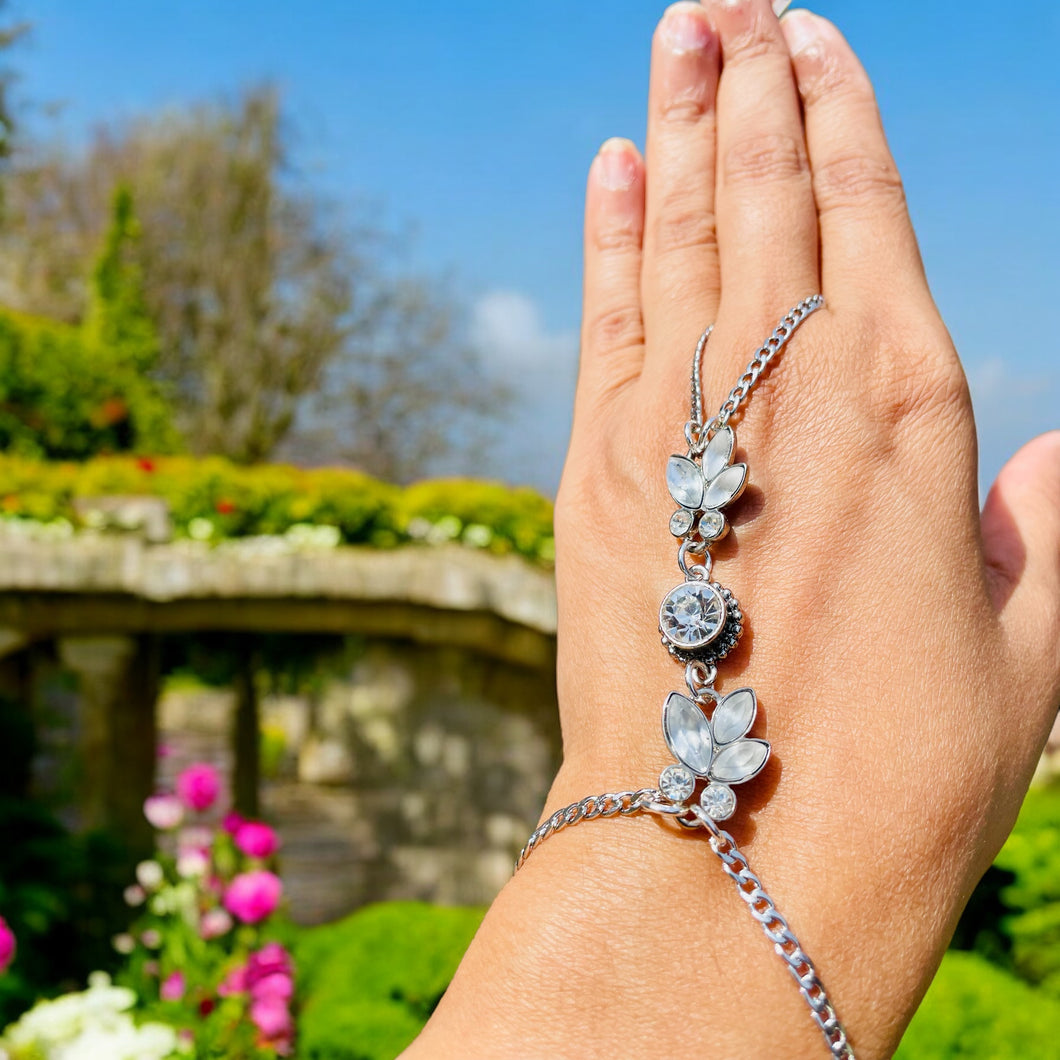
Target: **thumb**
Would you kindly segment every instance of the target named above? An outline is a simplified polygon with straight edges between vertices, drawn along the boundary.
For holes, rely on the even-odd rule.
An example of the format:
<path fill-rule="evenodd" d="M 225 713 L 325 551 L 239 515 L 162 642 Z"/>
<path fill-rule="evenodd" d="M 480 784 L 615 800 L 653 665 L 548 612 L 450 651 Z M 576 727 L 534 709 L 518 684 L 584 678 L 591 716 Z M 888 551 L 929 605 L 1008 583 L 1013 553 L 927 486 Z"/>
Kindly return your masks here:
<path fill-rule="evenodd" d="M 1060 695 L 1060 431 L 1053 431 L 1037 437 L 1017 452 L 1002 469 L 988 496 L 981 518 L 984 556 L 991 593 L 1008 641 L 1015 646 L 1022 669 L 1042 671 L 1046 682 L 1043 690 L 1054 708 Z M 1042 687 L 1039 679 L 1029 687 Z"/>

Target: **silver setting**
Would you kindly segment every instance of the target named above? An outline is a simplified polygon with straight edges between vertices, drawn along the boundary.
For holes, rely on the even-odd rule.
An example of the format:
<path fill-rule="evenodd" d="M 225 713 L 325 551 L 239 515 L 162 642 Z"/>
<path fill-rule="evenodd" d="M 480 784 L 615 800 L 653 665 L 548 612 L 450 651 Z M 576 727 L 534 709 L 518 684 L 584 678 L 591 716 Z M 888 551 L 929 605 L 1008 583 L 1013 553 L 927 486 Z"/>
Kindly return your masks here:
<path fill-rule="evenodd" d="M 679 647 L 664 631 L 660 624 L 661 641 L 672 657 L 683 663 L 701 661 L 711 666 L 725 658 L 736 647 L 743 630 L 743 613 L 735 596 L 729 589 L 713 581 L 711 587 L 718 590 L 725 602 L 727 614 L 721 633 L 703 648 L 689 650 Z"/>
<path fill-rule="evenodd" d="M 671 517 L 669 524 L 670 531 L 673 536 L 680 538 L 684 537 L 691 530 L 695 520 L 695 515 L 690 511 L 682 508 L 677 510 Z"/>
<path fill-rule="evenodd" d="M 727 785 L 712 782 L 703 789 L 699 800 L 701 808 L 715 821 L 721 821 L 726 820 L 734 814 L 736 807 L 736 796 Z"/>

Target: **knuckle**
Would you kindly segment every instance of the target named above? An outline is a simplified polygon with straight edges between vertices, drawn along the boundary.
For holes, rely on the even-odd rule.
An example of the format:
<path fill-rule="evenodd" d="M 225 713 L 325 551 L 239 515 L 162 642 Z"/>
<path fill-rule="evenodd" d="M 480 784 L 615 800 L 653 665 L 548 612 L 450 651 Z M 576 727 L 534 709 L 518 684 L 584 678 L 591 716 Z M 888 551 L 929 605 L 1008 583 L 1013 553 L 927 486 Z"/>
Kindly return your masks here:
<path fill-rule="evenodd" d="M 600 254 L 609 255 L 639 252 L 642 238 L 642 226 L 639 219 L 629 218 L 625 220 L 618 220 L 592 230 L 592 246 Z"/>
<path fill-rule="evenodd" d="M 674 194 L 664 199 L 660 206 L 659 217 L 653 234 L 657 253 L 664 255 L 689 249 L 698 248 L 714 249 L 717 245 L 715 216 L 712 210 L 685 194 Z"/>
<path fill-rule="evenodd" d="M 643 341 L 643 324 L 640 309 L 635 305 L 623 305 L 605 308 L 587 319 L 585 330 L 585 343 L 588 348 L 597 352 L 605 353 L 628 348 L 638 345 Z"/>
<path fill-rule="evenodd" d="M 954 420 L 970 406 L 970 395 L 965 375 L 957 357 L 940 355 L 937 337 L 929 334 L 881 351 L 873 369 L 876 418 L 881 427 L 890 432 L 912 424 Z"/>
<path fill-rule="evenodd" d="M 734 13 L 738 22 L 724 41 L 724 57 L 727 64 L 752 62 L 764 57 L 781 56 L 787 65 L 789 52 L 776 29 L 775 20 L 767 19 L 744 0 L 729 0 L 728 7 L 740 9 Z"/>
<path fill-rule="evenodd" d="M 725 181 L 732 185 L 753 184 L 757 185 L 803 179 L 808 171 L 808 163 L 804 144 L 800 138 L 782 134 L 764 134 L 741 139 L 726 151 L 722 171 Z"/>
<path fill-rule="evenodd" d="M 701 85 L 697 84 L 693 92 L 668 97 L 660 102 L 658 112 L 660 119 L 666 124 L 681 127 L 695 126 L 713 114 L 713 94 L 704 92 Z"/>
<path fill-rule="evenodd" d="M 843 153 L 814 168 L 813 177 L 814 191 L 819 213 L 824 214 L 838 209 L 869 206 L 886 208 L 893 212 L 905 210 L 905 193 L 899 173 L 891 160 L 877 158 L 861 153 Z"/>

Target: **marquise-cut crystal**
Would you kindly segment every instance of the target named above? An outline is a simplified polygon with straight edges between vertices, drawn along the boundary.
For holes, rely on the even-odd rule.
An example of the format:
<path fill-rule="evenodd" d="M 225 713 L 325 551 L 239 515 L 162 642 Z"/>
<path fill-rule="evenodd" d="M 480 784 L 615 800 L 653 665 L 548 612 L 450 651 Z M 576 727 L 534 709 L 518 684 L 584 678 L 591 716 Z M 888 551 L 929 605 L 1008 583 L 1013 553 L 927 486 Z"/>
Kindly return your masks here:
<path fill-rule="evenodd" d="M 721 633 L 726 617 L 726 606 L 720 592 L 710 584 L 704 581 L 685 582 L 671 590 L 664 599 L 660 611 L 660 629 L 667 639 L 679 649 L 693 650 L 707 645 Z"/>
<path fill-rule="evenodd" d="M 740 739 L 720 749 L 715 757 L 710 772 L 712 778 L 723 783 L 742 783 L 752 778 L 761 770 L 769 756 L 769 744 L 764 741 L 753 739 Z"/>
<path fill-rule="evenodd" d="M 705 484 L 700 466 L 686 457 L 675 455 L 668 460 L 666 477 L 669 491 L 674 500 L 684 508 L 695 510 L 699 508 L 703 500 Z"/>
<path fill-rule="evenodd" d="M 684 695 L 673 691 L 666 701 L 663 720 L 664 736 L 670 750 L 681 763 L 698 776 L 706 776 L 710 768 L 713 755 L 713 744 L 709 724 L 702 710 Z"/>
<path fill-rule="evenodd" d="M 703 474 L 705 479 L 709 481 L 719 474 L 730 462 L 735 444 L 735 436 L 733 430 L 727 426 L 719 429 L 708 443 L 703 454 Z"/>
<path fill-rule="evenodd" d="M 718 704 L 711 719 L 714 738 L 718 744 L 726 744 L 745 736 L 753 723 L 756 712 L 756 697 L 754 691 L 748 687 L 736 690 L 722 698 Z"/>
<path fill-rule="evenodd" d="M 692 526 L 694 518 L 692 513 L 682 508 L 675 512 L 671 517 L 669 525 L 670 531 L 675 537 L 683 537 L 688 533 Z"/>
<path fill-rule="evenodd" d="M 700 797 L 700 804 L 702 808 L 712 819 L 717 821 L 724 820 L 732 816 L 736 805 L 736 798 L 731 789 L 724 785 L 711 783 L 703 791 Z"/>
<path fill-rule="evenodd" d="M 726 468 L 710 481 L 706 488 L 702 501 L 702 506 L 708 508 L 721 508 L 737 498 L 742 492 L 746 484 L 747 464 L 738 463 Z"/>
<path fill-rule="evenodd" d="M 660 776 L 659 786 L 664 796 L 671 801 L 677 803 L 683 803 L 693 793 L 695 785 L 695 778 L 691 771 L 683 766 L 672 765 L 665 768 Z"/>

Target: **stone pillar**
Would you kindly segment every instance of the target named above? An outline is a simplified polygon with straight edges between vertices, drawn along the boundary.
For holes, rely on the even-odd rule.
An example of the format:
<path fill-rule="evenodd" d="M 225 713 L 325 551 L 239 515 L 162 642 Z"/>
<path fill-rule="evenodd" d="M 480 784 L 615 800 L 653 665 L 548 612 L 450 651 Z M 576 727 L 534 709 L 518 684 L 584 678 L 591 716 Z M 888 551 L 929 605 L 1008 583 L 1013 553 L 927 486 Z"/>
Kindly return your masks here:
<path fill-rule="evenodd" d="M 241 650 L 237 660 L 233 683 L 236 700 L 233 716 L 232 742 L 233 758 L 232 798 L 236 810 L 245 816 L 258 817 L 260 813 L 260 702 L 256 681 L 258 650 L 248 645 Z"/>
<path fill-rule="evenodd" d="M 65 636 L 58 641 L 60 661 L 77 679 L 80 744 L 80 814 L 84 828 L 107 828 L 115 831 L 135 850 L 150 850 L 153 834 L 142 813 L 143 800 L 154 790 L 156 756 L 156 705 L 159 688 L 158 640 L 150 636 Z"/>

